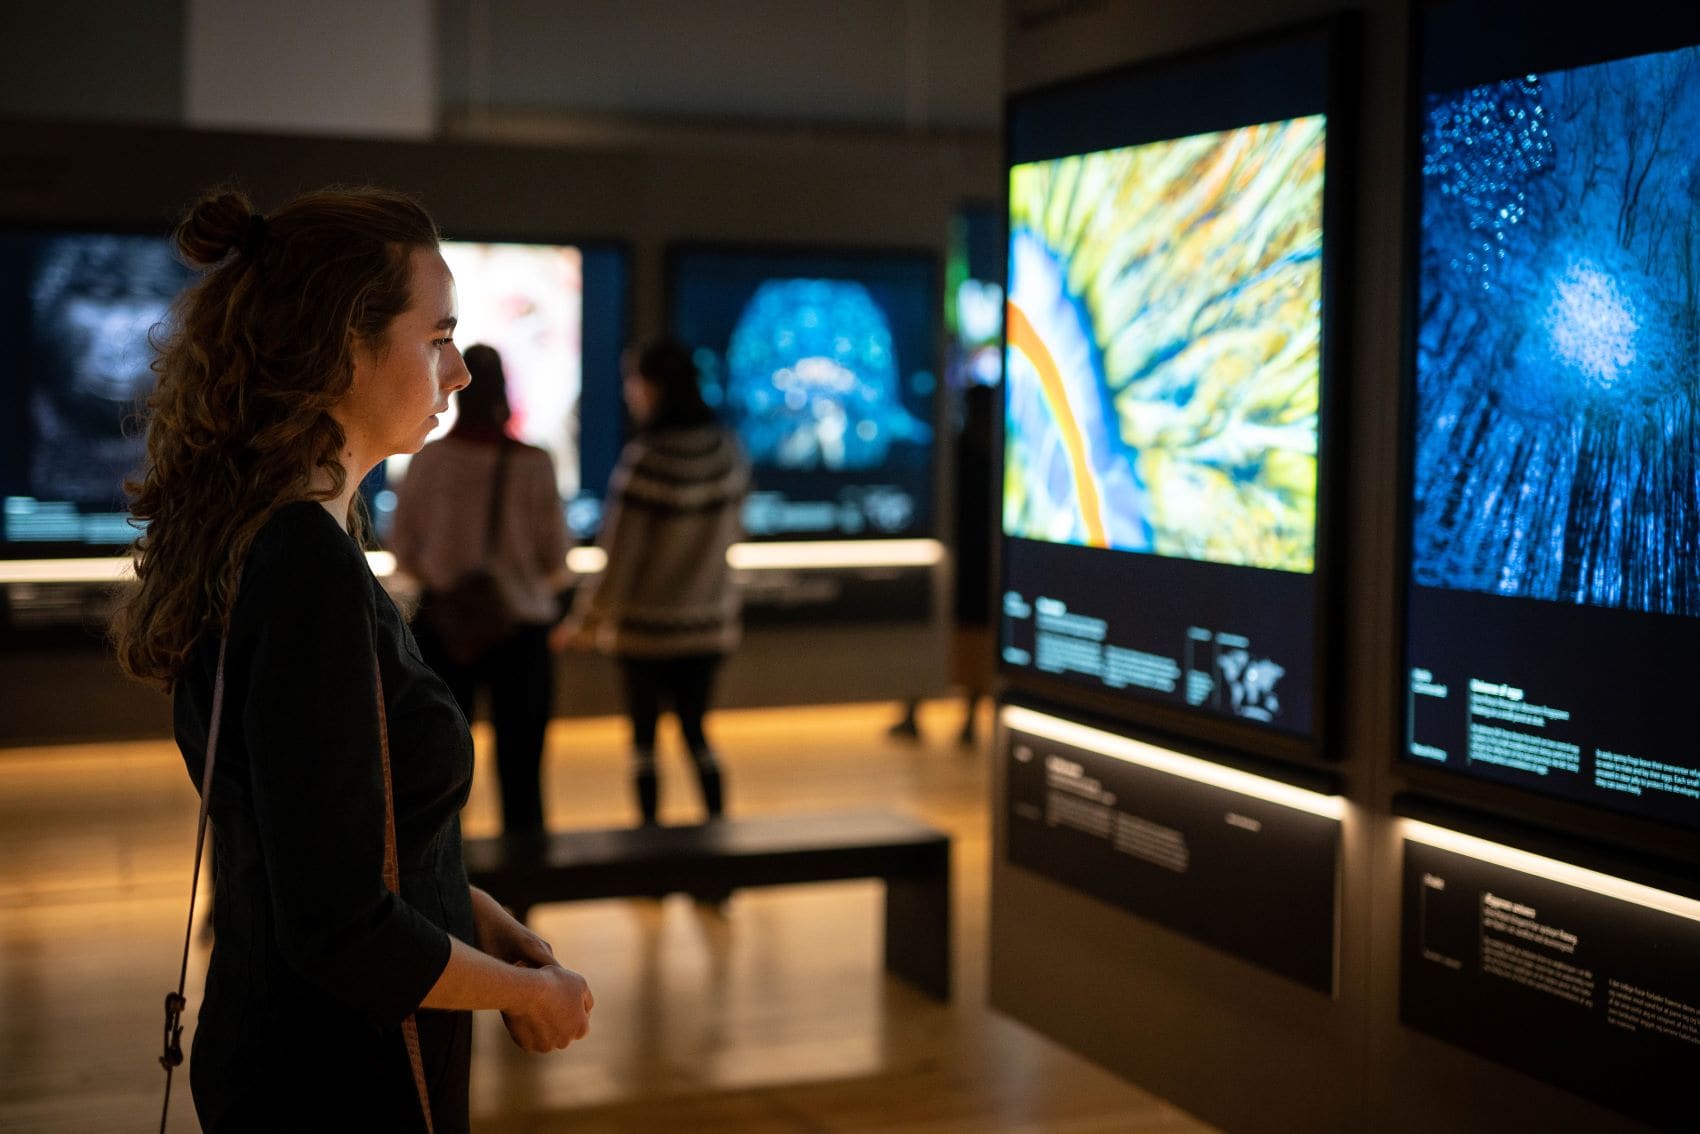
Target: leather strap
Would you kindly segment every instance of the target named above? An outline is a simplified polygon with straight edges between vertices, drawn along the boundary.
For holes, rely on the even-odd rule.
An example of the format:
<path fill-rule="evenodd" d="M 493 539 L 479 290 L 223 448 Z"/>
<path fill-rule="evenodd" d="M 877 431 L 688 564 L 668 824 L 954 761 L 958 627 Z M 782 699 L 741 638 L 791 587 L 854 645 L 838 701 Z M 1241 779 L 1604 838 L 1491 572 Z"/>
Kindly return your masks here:
<path fill-rule="evenodd" d="M 374 668 L 378 713 L 381 761 L 384 781 L 385 821 L 384 881 L 387 887 L 400 898 L 399 862 L 397 849 L 390 753 L 387 726 L 387 715 L 380 664 L 374 657 Z M 427 1081 L 424 1070 L 416 1015 L 410 1013 L 401 1026 L 427 1133 L 435 1134 Z"/>
<path fill-rule="evenodd" d="M 187 1004 L 184 994 L 199 877 L 201 873 L 213 775 L 223 707 L 228 634 L 220 639 L 207 746 L 201 785 L 194 872 L 192 879 L 188 921 L 177 990 L 166 994 L 164 1048 L 160 1061 L 167 1075 L 160 1125 L 161 1134 L 165 1134 L 174 1068 L 183 1062 L 181 1043 L 181 1014 Z M 384 883 L 390 891 L 400 897 L 400 886 L 387 715 L 380 664 L 374 657 L 374 671 L 385 807 Z M 435 1134 L 427 1081 L 425 1076 L 416 1015 L 410 1013 L 401 1026 L 427 1134 Z"/>
<path fill-rule="evenodd" d="M 225 689 L 225 663 L 228 635 L 221 636 L 214 683 L 212 709 L 201 786 L 195 858 L 183 952 L 177 988 L 165 996 L 164 1049 L 159 1061 L 167 1074 L 160 1126 L 161 1134 L 166 1130 L 173 1073 L 174 1068 L 183 1062 L 181 1043 L 181 1014 L 186 1006 L 185 992 L 187 967 L 193 928 L 195 906 L 202 866 L 213 774 L 220 729 Z"/>
<path fill-rule="evenodd" d="M 495 556 L 501 524 L 501 512 L 509 459 L 515 446 L 511 440 L 505 438 L 499 442 L 495 465 L 493 470 L 484 544 L 484 558 L 486 563 Z"/>

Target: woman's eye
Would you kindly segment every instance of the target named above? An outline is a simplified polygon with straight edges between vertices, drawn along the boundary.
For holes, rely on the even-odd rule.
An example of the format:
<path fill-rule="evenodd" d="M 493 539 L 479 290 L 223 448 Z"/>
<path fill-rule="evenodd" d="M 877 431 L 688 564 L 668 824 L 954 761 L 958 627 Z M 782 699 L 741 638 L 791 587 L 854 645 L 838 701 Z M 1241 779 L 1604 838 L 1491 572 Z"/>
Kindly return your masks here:
<path fill-rule="evenodd" d="M 433 345 L 439 348 L 447 347 L 453 344 L 453 339 L 449 337 L 435 339 Z"/>

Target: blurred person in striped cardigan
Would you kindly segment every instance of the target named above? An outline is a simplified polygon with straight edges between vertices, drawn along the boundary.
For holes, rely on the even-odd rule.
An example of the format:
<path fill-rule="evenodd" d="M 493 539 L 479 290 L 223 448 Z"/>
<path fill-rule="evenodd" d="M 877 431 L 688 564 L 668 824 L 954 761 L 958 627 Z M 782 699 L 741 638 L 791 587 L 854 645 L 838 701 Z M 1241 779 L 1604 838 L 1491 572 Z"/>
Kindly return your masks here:
<path fill-rule="evenodd" d="M 697 367 L 682 343 L 663 338 L 628 361 L 623 393 L 638 432 L 624 449 L 611 480 L 598 544 L 607 555 L 605 569 L 581 584 L 570 612 L 550 634 L 553 648 L 598 649 L 619 661 L 632 733 L 632 780 L 643 824 L 657 823 L 659 786 L 655 747 L 659 715 L 669 706 L 678 721 L 694 767 L 707 817 L 718 818 L 724 811 L 723 773 L 704 726 L 716 671 L 741 638 L 741 603 L 725 553 L 742 536 L 741 511 L 750 483 L 749 464 L 734 434 L 720 422 L 700 393 Z"/>

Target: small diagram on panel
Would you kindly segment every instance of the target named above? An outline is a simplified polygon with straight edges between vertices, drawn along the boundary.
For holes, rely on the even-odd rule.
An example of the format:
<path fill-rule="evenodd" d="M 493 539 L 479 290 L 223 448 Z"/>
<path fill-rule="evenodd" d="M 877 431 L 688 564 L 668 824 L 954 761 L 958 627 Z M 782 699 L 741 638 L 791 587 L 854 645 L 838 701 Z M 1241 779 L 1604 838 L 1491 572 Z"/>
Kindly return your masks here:
<path fill-rule="evenodd" d="M 1219 711 L 1263 722 L 1274 721 L 1281 713 L 1283 707 L 1276 687 L 1288 670 L 1272 658 L 1260 657 L 1252 652 L 1250 639 L 1241 635 L 1213 631 L 1200 627 L 1188 627 L 1185 649 L 1186 691 L 1188 705 L 1206 705 Z"/>
<path fill-rule="evenodd" d="M 1004 594 L 1002 603 L 1003 611 L 1002 640 L 1000 649 L 1002 658 L 1007 664 L 1018 666 L 1029 666 L 1033 660 L 1031 651 L 1014 644 L 1016 623 L 1025 623 L 1031 620 L 1034 612 L 1032 606 L 1024 596 L 1016 591 L 1011 590 Z"/>
<path fill-rule="evenodd" d="M 1422 876 L 1419 900 L 1418 944 L 1423 958 L 1457 972 L 1464 967 L 1462 958 L 1475 951 L 1474 927 L 1466 921 L 1460 922 L 1458 903 L 1446 901 L 1447 883 L 1445 877 L 1426 871 Z"/>
<path fill-rule="evenodd" d="M 1449 700 L 1451 691 L 1449 685 L 1436 679 L 1433 671 L 1420 667 L 1412 667 L 1409 672 L 1406 714 L 1406 750 L 1410 756 L 1444 763 L 1448 758 L 1448 751 L 1444 748 L 1418 739 L 1430 735 L 1435 731 L 1429 720 L 1432 715 L 1437 719 Z"/>

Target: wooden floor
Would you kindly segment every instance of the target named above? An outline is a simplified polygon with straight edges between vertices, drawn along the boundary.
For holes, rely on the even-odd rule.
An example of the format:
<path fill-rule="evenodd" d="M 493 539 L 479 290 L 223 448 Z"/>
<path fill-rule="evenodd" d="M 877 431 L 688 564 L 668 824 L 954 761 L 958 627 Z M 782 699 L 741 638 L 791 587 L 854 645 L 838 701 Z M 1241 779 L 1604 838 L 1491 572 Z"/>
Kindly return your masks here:
<path fill-rule="evenodd" d="M 536 1058 L 514 1049 L 496 1017 L 480 1014 L 472 1075 L 474 1129 L 487 1132 L 744 1132 L 906 1131 L 917 1134 L 1202 1132 L 1210 1128 L 987 1009 L 984 994 L 988 840 L 986 753 L 955 746 L 956 707 L 941 703 L 923 710 L 923 745 L 887 741 L 888 705 L 724 712 L 713 721 L 727 770 L 729 809 L 748 815 L 867 805 L 895 807 L 926 819 L 955 835 L 957 1001 L 943 1007 L 882 975 L 878 883 L 840 883 L 741 892 L 718 912 L 676 898 L 547 906 L 535 912 L 532 924 L 590 981 L 598 999 L 591 1037 L 564 1053 Z M 86 1133 L 152 1129 L 158 1108 L 160 1000 L 175 980 L 194 839 L 195 798 L 174 748 L 165 742 L 0 750 L 0 1130 Z M 550 731 L 546 789 L 552 826 L 615 825 L 632 821 L 617 720 L 558 722 Z M 663 751 L 663 820 L 688 823 L 697 816 L 687 768 L 675 747 Z M 483 760 L 464 822 L 468 836 L 494 832 L 495 787 Z M 181 1074 L 173 1129 L 197 1129 Z M 191 1016 L 207 958 L 199 943 L 190 965 Z"/>

